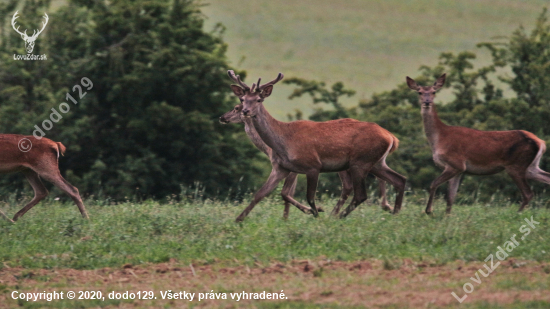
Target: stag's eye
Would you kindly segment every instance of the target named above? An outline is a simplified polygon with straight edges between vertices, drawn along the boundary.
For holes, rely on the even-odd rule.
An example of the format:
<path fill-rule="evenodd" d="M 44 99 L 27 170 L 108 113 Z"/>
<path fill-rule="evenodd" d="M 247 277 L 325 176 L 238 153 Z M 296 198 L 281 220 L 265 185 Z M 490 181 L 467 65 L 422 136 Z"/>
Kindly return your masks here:
<path fill-rule="evenodd" d="M 421 93 L 423 92 L 418 92 L 419 95 L 423 94 Z"/>

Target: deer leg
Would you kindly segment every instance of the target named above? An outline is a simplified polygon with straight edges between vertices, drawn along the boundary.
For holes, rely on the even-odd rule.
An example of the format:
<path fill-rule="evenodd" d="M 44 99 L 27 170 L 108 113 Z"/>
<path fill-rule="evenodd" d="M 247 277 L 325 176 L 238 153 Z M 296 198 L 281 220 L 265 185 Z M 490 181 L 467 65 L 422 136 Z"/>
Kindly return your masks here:
<path fill-rule="evenodd" d="M 350 169 L 350 172 L 353 184 L 354 192 L 354 196 L 352 200 L 346 209 L 340 214 L 340 218 L 344 218 L 350 213 L 359 205 L 367 199 L 366 185 L 365 180 L 365 176 L 369 173 L 370 168 L 364 170 L 356 169 Z"/>
<path fill-rule="evenodd" d="M 314 171 L 306 174 L 307 184 L 307 201 L 311 208 L 311 211 L 314 217 L 318 217 L 318 210 L 315 204 L 315 196 L 317 188 L 318 181 L 319 175 L 319 171 L 316 170 Z"/>
<path fill-rule="evenodd" d="M 387 181 L 393 185 L 397 193 L 395 204 L 392 214 L 396 214 L 400 211 L 403 201 L 406 182 L 406 178 L 398 173 L 394 171 L 386 165 L 383 160 L 382 163 L 374 167 L 370 172 L 378 178 L 379 178 L 381 185 L 383 181 Z M 384 193 L 385 191 L 385 184 L 384 186 Z"/>
<path fill-rule="evenodd" d="M 337 203 L 335 207 L 331 213 L 331 216 L 335 216 L 339 213 L 340 209 L 343 205 L 351 193 L 353 189 L 353 185 L 351 177 L 349 170 L 345 170 L 347 171 L 342 171 L 338 173 L 339 176 L 342 183 L 342 190 L 340 198 Z"/>
<path fill-rule="evenodd" d="M 294 205 L 301 211 L 307 214 L 310 214 L 310 208 L 301 204 L 295 200 L 293 198 L 296 186 L 297 180 L 297 174 L 292 172 L 286 177 L 281 194 L 281 195 L 285 203 L 285 206 L 283 218 L 288 219 L 289 212 L 289 208 L 290 204 Z"/>
<path fill-rule="evenodd" d="M 426 214 L 431 214 L 433 211 L 433 203 L 436 191 L 439 186 L 447 181 L 461 173 L 462 171 L 457 170 L 449 166 L 446 166 L 442 174 L 435 179 L 432 183 L 430 187 L 430 194 L 427 206 L 425 210 Z"/>
<path fill-rule="evenodd" d="M 278 183 L 283 179 L 287 177 L 290 172 L 282 169 L 277 166 L 273 166 L 273 168 L 267 180 L 262 187 L 258 190 L 254 196 L 253 200 L 251 202 L 240 215 L 236 218 L 236 222 L 242 222 L 246 216 L 250 213 L 257 203 L 270 193 L 276 188 Z"/>
<path fill-rule="evenodd" d="M 0 216 L 4 217 L 4 218 L 12 223 L 15 223 L 13 220 L 8 217 L 5 213 L 0 210 Z"/>
<path fill-rule="evenodd" d="M 80 196 L 77 188 L 73 186 L 62 177 L 58 170 L 52 172 L 46 173 L 39 173 L 40 177 L 41 177 L 50 182 L 71 197 L 73 201 L 77 206 L 83 218 L 89 219 L 87 212 Z"/>
<path fill-rule="evenodd" d="M 452 206 L 454 202 L 460 183 L 461 178 L 462 174 L 458 174 L 449 180 L 448 188 L 447 201 L 447 206 L 446 213 L 449 214 L 451 213 Z"/>
<path fill-rule="evenodd" d="M 393 209 L 388 202 L 386 194 L 386 182 L 383 180 L 377 177 L 378 182 L 379 184 L 379 188 L 381 200 L 381 206 L 382 210 L 391 212 L 394 210 Z"/>
<path fill-rule="evenodd" d="M 522 203 L 518 211 L 520 212 L 523 211 L 533 197 L 534 195 L 531 188 L 530 187 L 525 176 L 525 173 L 512 171 L 508 170 L 507 172 L 514 181 L 520 190 L 523 198 Z"/>
<path fill-rule="evenodd" d="M 535 170 L 529 171 L 525 174 L 528 179 L 532 179 L 543 183 L 550 184 L 550 173 L 544 171 L 537 167 Z"/>
<path fill-rule="evenodd" d="M 28 211 L 42 200 L 48 195 L 48 191 L 40 179 L 37 173 L 31 170 L 24 170 L 24 174 L 31 185 L 34 191 L 34 196 L 32 200 L 23 208 L 14 215 L 13 221 L 16 221 Z"/>

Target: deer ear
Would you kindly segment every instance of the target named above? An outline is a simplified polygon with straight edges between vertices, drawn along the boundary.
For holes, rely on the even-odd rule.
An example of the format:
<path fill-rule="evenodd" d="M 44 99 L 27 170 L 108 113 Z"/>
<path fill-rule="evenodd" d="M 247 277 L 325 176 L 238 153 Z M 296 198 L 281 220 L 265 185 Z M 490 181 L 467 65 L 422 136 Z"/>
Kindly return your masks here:
<path fill-rule="evenodd" d="M 413 90 L 418 90 L 419 88 L 419 87 L 415 81 L 409 77 L 407 75 L 406 79 L 408 87 Z"/>
<path fill-rule="evenodd" d="M 237 85 L 230 85 L 231 88 L 234 94 L 239 97 L 243 96 L 245 94 L 245 90 L 239 86 Z"/>
<path fill-rule="evenodd" d="M 434 84 L 434 89 L 437 90 L 441 88 L 444 85 L 446 77 L 446 73 L 445 73 L 439 77 Z"/>
<path fill-rule="evenodd" d="M 272 92 L 273 88 L 273 85 L 269 85 L 267 86 L 261 91 L 260 95 L 262 98 L 266 98 L 270 96 Z"/>

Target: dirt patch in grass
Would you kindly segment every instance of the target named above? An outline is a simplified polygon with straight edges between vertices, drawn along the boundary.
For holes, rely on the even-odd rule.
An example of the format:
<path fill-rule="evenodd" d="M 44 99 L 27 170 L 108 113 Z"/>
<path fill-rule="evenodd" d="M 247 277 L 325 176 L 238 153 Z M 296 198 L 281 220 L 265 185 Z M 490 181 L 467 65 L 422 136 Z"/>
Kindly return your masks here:
<path fill-rule="evenodd" d="M 208 307 L 262 307 L 270 302 L 272 306 L 278 302 L 300 304 L 312 304 L 341 307 L 394 308 L 454 307 L 460 305 L 451 292 L 461 297 L 465 294 L 461 287 L 469 281 L 475 289 L 461 305 L 485 303 L 505 305 L 521 302 L 550 302 L 550 264 L 511 260 L 505 261 L 487 277 L 479 276 L 481 283 L 476 283 L 469 278 L 476 278 L 476 272 L 483 264 L 458 261 L 444 265 L 435 265 L 428 262 L 414 262 L 408 259 L 393 261 L 372 260 L 355 262 L 343 262 L 319 259 L 314 261 L 306 260 L 297 260 L 286 263 L 274 262 L 268 265 L 257 264 L 252 266 L 242 265 L 239 261 L 214 263 L 209 265 L 184 264 L 172 259 L 169 263 L 137 265 L 124 264 L 117 268 L 104 268 L 95 270 L 3 268 L 0 272 L 0 308 L 11 308 L 16 306 L 33 307 L 44 305 L 62 307 L 72 304 L 82 307 L 117 307 L 146 308 L 164 305 L 183 307 L 189 306 Z M 101 291 L 106 300 L 61 300 L 30 302 L 12 299 L 12 291 L 30 293 L 72 291 L 84 291 Z M 230 294 L 244 292 L 251 293 L 285 293 L 286 300 L 232 300 Z M 110 292 L 123 293 L 127 291 L 133 293 L 151 291 L 156 299 L 108 300 Z M 176 292 L 184 291 L 195 294 L 193 301 L 176 299 L 162 299 L 162 294 L 169 290 Z M 211 293 L 226 293 L 228 300 L 209 299 L 198 301 L 198 293 Z"/>

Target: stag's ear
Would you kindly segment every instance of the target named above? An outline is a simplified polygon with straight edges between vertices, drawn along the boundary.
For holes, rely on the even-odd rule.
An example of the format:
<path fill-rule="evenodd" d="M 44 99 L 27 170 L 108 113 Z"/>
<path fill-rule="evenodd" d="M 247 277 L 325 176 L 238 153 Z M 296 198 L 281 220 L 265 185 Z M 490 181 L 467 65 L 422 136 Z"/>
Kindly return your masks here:
<path fill-rule="evenodd" d="M 239 86 L 237 85 L 230 85 L 231 88 L 234 94 L 239 97 L 243 96 L 245 94 L 245 90 Z"/>
<path fill-rule="evenodd" d="M 273 88 L 273 85 L 268 85 L 260 92 L 260 96 L 263 98 L 266 98 L 270 96 L 272 92 Z"/>
<path fill-rule="evenodd" d="M 406 79 L 408 87 L 413 90 L 418 90 L 420 88 L 414 80 L 407 76 Z"/>
<path fill-rule="evenodd" d="M 441 88 L 444 85 L 446 77 L 446 73 L 445 73 L 439 77 L 434 84 L 434 89 L 437 90 Z"/>

